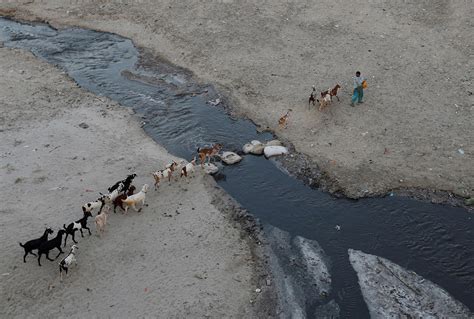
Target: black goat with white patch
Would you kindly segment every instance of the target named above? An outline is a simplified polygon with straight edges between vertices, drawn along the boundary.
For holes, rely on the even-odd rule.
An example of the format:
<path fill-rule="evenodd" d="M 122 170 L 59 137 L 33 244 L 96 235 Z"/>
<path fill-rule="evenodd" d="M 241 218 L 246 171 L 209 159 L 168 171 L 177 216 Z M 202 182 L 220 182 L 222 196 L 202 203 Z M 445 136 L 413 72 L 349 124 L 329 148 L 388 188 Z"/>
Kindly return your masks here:
<path fill-rule="evenodd" d="M 120 183 L 121 184 L 123 185 L 121 191 L 122 192 L 126 193 L 130 186 L 133 180 L 137 175 L 134 173 L 132 174 L 127 176 L 125 180 L 119 181 L 109 188 L 108 189 L 108 190 L 110 193 L 114 191 L 116 189 L 120 187 Z"/>
<path fill-rule="evenodd" d="M 57 233 L 56 237 L 41 244 L 39 248 L 38 249 L 38 263 L 40 267 L 41 265 L 40 261 L 42 254 L 45 254 L 47 259 L 51 261 L 55 261 L 54 260 L 49 258 L 49 253 L 52 249 L 56 248 L 60 251 L 59 252 L 55 259 L 57 259 L 58 258 L 60 254 L 64 253 L 61 248 L 62 238 L 62 237 L 65 233 L 65 231 L 61 229 L 57 232 Z"/>
<path fill-rule="evenodd" d="M 64 248 L 66 245 L 68 236 L 71 235 L 74 242 L 74 243 L 78 243 L 75 239 L 75 233 L 78 229 L 81 233 L 81 237 L 85 237 L 83 235 L 83 230 L 81 229 L 87 229 L 89 233 L 89 235 L 91 235 L 91 231 L 90 230 L 88 226 L 87 228 L 87 218 L 92 217 L 92 213 L 88 211 L 84 212 L 84 217 L 80 219 L 75 222 L 71 223 L 66 227 L 65 223 L 63 226 L 66 236 L 64 242 Z"/>
<path fill-rule="evenodd" d="M 105 195 L 101 194 L 101 197 L 96 200 L 97 201 L 87 203 L 84 205 L 82 207 L 83 212 L 92 212 L 94 209 L 99 208 L 99 212 L 100 212 L 105 204 L 105 201 L 108 197 L 108 195 Z"/>
<path fill-rule="evenodd" d="M 42 245 L 40 244 L 42 244 L 48 240 L 48 236 L 49 234 L 53 234 L 55 232 L 50 228 L 48 226 L 41 237 L 27 242 L 25 244 L 19 243 L 20 246 L 24 248 L 25 252 L 23 259 L 26 264 L 26 256 L 29 254 L 33 254 L 31 255 L 37 256 L 36 254 L 31 251 L 36 250 Z"/>

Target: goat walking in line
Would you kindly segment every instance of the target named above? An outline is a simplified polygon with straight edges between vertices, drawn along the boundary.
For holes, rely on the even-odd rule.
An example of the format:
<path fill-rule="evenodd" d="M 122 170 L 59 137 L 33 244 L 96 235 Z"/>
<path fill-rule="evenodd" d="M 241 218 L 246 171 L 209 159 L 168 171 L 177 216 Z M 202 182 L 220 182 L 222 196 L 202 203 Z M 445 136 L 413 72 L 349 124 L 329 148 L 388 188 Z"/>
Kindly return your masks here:
<path fill-rule="evenodd" d="M 41 237 L 37 239 L 31 240 L 25 243 L 26 244 L 19 243 L 20 246 L 24 248 L 25 252 L 23 259 L 26 264 L 26 257 L 29 253 L 37 257 L 37 255 L 31 251 L 36 250 L 42 245 L 42 244 L 48 241 L 48 236 L 49 234 L 53 234 L 54 231 L 50 228 L 48 226 Z"/>
<path fill-rule="evenodd" d="M 116 208 L 119 207 L 123 210 L 124 210 L 123 204 L 122 200 L 127 198 L 129 196 L 133 195 L 136 189 L 134 185 L 131 185 L 128 190 L 126 194 L 120 194 L 113 202 L 114 209 L 114 213 L 116 213 Z"/>
<path fill-rule="evenodd" d="M 122 200 L 122 201 L 125 206 L 125 215 L 128 211 L 128 207 L 132 207 L 135 211 L 140 212 L 145 204 L 146 192 L 147 194 L 148 188 L 148 184 L 144 184 L 141 191 L 138 193 L 127 197 L 126 199 Z M 137 209 L 136 205 L 140 203 L 140 209 Z"/>
<path fill-rule="evenodd" d="M 107 217 L 109 213 L 110 208 L 109 206 L 105 206 L 95 218 L 95 221 L 96 229 L 99 235 L 100 238 L 102 234 L 104 231 L 105 233 L 105 229 L 107 222 Z"/>
<path fill-rule="evenodd" d="M 54 258 L 56 259 L 58 258 L 60 254 L 64 253 L 61 248 L 62 238 L 62 237 L 65 233 L 65 230 L 61 229 L 57 232 L 57 233 L 56 237 L 43 243 L 38 249 L 38 263 L 40 267 L 42 265 L 41 264 L 40 260 L 42 255 L 45 254 L 47 259 L 51 261 L 55 261 L 53 259 L 49 258 L 49 252 L 53 249 L 55 248 L 59 250 L 59 251 L 58 255 Z"/>
<path fill-rule="evenodd" d="M 201 164 L 201 167 L 204 168 L 203 164 L 207 158 L 209 163 L 210 163 L 212 157 L 216 156 L 219 152 L 222 149 L 223 145 L 219 143 L 215 143 L 211 148 L 200 148 L 200 146 L 197 150 L 198 156 L 200 160 Z"/>
<path fill-rule="evenodd" d="M 91 231 L 87 225 L 87 219 L 92 216 L 91 212 L 86 212 L 84 213 L 84 217 L 77 221 L 69 224 L 66 228 L 66 226 L 64 223 L 63 227 L 65 232 L 66 232 L 66 236 L 64 242 L 64 248 L 66 245 L 68 236 L 71 235 L 72 239 L 74 243 L 78 243 L 75 239 L 75 233 L 78 229 L 81 233 L 81 237 L 85 237 L 83 235 L 83 230 L 81 229 L 87 229 L 89 233 L 89 235 L 91 235 Z"/>

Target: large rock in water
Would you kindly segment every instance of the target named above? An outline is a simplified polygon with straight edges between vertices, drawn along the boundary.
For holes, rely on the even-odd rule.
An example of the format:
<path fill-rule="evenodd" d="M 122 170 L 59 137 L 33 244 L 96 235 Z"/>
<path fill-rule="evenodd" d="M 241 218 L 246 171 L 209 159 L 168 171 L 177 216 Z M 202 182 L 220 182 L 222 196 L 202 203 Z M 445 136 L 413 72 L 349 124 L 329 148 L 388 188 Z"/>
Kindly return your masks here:
<path fill-rule="evenodd" d="M 227 164 L 230 165 L 240 162 L 243 159 L 239 155 L 233 152 L 230 152 L 226 151 L 220 156 L 222 161 Z"/>
<path fill-rule="evenodd" d="M 377 256 L 366 254 L 360 251 L 349 249 L 349 258 L 352 265 L 357 274 L 362 293 L 369 310 L 371 318 L 474 318 L 468 308 L 451 296 L 442 288 L 411 271 L 407 270 L 388 260 Z"/>
<path fill-rule="evenodd" d="M 214 174 L 218 172 L 219 170 L 217 166 L 211 163 L 204 163 L 203 166 L 203 170 L 208 174 Z"/>
<path fill-rule="evenodd" d="M 265 157 L 269 158 L 275 156 L 284 155 L 282 154 L 287 154 L 288 152 L 287 148 L 283 146 L 266 146 L 264 149 L 264 153 Z"/>
<path fill-rule="evenodd" d="M 256 155 L 262 155 L 265 147 L 261 142 L 257 140 L 254 140 L 249 143 L 245 144 L 243 147 L 243 151 L 245 154 L 249 154 L 250 153 Z"/>

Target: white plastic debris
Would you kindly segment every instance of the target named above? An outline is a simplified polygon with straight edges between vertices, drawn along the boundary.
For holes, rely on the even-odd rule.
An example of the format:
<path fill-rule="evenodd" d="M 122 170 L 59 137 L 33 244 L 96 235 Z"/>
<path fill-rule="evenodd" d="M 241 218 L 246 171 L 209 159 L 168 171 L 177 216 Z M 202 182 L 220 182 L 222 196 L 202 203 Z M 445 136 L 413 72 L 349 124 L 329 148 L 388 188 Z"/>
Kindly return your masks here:
<path fill-rule="evenodd" d="M 458 153 L 462 155 L 466 154 L 465 153 L 464 150 L 460 148 L 459 150 L 458 148 Z"/>
<path fill-rule="evenodd" d="M 341 226 L 340 225 L 336 225 L 335 228 L 338 232 L 339 231 L 341 230 Z"/>
<path fill-rule="evenodd" d="M 207 102 L 213 106 L 217 106 L 218 105 L 222 102 L 221 101 L 218 97 L 217 99 L 209 101 Z"/>
<path fill-rule="evenodd" d="M 268 158 L 275 156 L 283 155 L 288 153 L 288 149 L 286 147 L 282 146 L 266 146 L 264 149 L 264 155 Z"/>

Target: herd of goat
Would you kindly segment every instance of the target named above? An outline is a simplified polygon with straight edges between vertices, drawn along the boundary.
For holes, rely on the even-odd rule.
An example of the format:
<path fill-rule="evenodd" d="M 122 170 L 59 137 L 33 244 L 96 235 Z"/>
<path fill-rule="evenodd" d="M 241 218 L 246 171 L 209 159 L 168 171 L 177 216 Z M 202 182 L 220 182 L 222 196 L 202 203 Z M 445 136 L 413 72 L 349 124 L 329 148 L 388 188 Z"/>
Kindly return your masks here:
<path fill-rule="evenodd" d="M 53 261 L 59 257 L 63 252 L 62 247 L 66 247 L 69 235 L 74 243 L 71 247 L 69 254 L 59 262 L 60 279 L 62 280 L 63 272 L 68 273 L 68 269 L 73 263 L 76 264 L 75 254 L 78 249 L 75 233 L 79 231 L 84 238 L 83 230 L 87 230 L 90 236 L 92 232 L 87 225 L 88 219 L 93 217 L 92 213 L 96 210 L 95 223 L 97 232 L 100 237 L 105 230 L 107 222 L 107 217 L 112 207 L 115 214 L 118 206 L 126 213 L 130 207 L 139 213 L 144 206 L 149 184 L 144 184 L 140 192 L 134 193 L 136 188 L 132 184 L 133 179 L 138 175 L 132 174 L 127 176 L 124 180 L 119 181 L 112 186 L 108 188 L 109 194 L 105 195 L 100 193 L 101 196 L 95 201 L 87 203 L 82 206 L 83 218 L 64 226 L 58 230 L 56 237 L 49 239 L 47 237 L 55 232 L 48 226 L 41 237 L 27 242 L 25 244 L 19 243 L 24 250 L 24 255 L 23 259 L 26 264 L 26 255 L 31 254 L 37 257 L 39 266 L 41 266 L 41 256 L 45 255 L 48 260 Z M 155 181 L 155 190 L 158 188 L 161 180 L 166 179 L 171 183 L 173 172 L 180 169 L 181 173 L 181 177 L 187 177 L 194 173 L 194 168 L 196 164 L 196 157 L 191 162 L 187 163 L 183 160 L 179 164 L 174 161 L 167 165 L 165 169 L 157 171 L 152 174 Z M 214 146 L 208 149 L 198 149 L 198 154 L 200 157 L 202 166 L 203 161 L 217 154 L 216 150 L 220 150 L 221 146 L 220 143 L 218 147 Z M 56 248 L 59 252 L 55 259 L 50 259 L 49 252 Z M 37 255 L 32 251 L 37 250 Z"/>

